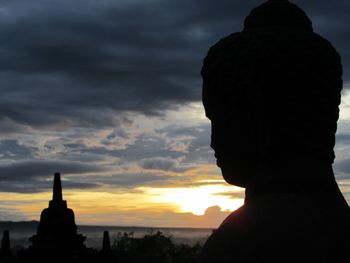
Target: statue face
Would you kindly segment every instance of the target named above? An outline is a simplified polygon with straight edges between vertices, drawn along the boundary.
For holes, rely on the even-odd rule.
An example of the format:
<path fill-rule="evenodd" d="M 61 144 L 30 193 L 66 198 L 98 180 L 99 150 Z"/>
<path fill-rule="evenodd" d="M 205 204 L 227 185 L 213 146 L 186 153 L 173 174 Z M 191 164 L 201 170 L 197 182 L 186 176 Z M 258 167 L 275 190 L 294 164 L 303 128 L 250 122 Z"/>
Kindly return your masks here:
<path fill-rule="evenodd" d="M 219 166 L 226 181 L 231 184 L 245 187 L 256 179 L 260 168 L 260 176 L 269 176 L 270 170 L 278 172 L 286 165 L 309 164 L 311 160 L 319 165 L 332 164 L 334 159 L 334 137 L 339 110 L 340 94 L 342 87 L 342 69 L 340 56 L 329 42 L 313 32 L 312 23 L 302 10 L 287 1 L 268 1 L 252 11 L 246 19 L 243 31 L 229 35 L 210 48 L 203 62 L 201 73 L 203 80 L 202 96 L 206 114 L 212 122 L 212 145 Z"/>
<path fill-rule="evenodd" d="M 211 146 L 215 152 L 215 156 L 217 160 L 217 164 L 221 169 L 223 177 L 228 183 L 242 187 L 245 187 L 251 178 L 255 175 L 258 159 L 258 132 L 256 120 L 251 112 L 246 109 L 245 111 L 239 111 L 234 114 L 226 112 L 222 113 L 220 118 L 211 118 L 212 131 L 211 138 Z"/>

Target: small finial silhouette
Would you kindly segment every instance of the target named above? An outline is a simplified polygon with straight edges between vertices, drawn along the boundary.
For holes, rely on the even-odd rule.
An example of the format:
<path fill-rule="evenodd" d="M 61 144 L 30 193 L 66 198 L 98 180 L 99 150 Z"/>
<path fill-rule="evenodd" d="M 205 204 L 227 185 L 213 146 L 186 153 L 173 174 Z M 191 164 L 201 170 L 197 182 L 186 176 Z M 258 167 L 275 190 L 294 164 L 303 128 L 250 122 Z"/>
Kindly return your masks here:
<path fill-rule="evenodd" d="M 60 173 L 55 173 L 54 176 L 53 193 L 53 199 L 51 199 L 55 202 L 61 202 L 63 200 L 62 195 L 62 189 L 61 182 Z"/>
<path fill-rule="evenodd" d="M 102 251 L 105 252 L 109 252 L 111 250 L 110 243 L 109 231 L 104 231 L 103 236 L 103 244 Z"/>
<path fill-rule="evenodd" d="M 3 254 L 7 254 L 11 253 L 10 248 L 10 243 L 9 232 L 8 230 L 4 230 L 2 240 L 1 249 L 1 253 Z"/>

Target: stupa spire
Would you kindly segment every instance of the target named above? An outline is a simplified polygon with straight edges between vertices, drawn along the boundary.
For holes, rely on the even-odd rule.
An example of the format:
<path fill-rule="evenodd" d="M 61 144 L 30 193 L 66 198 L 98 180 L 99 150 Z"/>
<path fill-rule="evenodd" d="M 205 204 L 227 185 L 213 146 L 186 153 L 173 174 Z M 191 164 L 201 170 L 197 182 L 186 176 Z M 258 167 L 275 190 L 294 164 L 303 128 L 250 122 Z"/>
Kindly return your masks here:
<path fill-rule="evenodd" d="M 9 232 L 8 230 L 4 230 L 2 239 L 1 248 L 1 252 L 4 253 L 9 253 L 10 251 L 10 243 Z"/>
<path fill-rule="evenodd" d="M 49 203 L 49 207 L 44 209 L 41 213 L 40 220 L 37 231 L 37 234 L 31 237 L 30 240 L 32 244 L 29 248 L 26 262 L 38 262 L 37 258 L 41 262 L 50 262 L 54 259 L 55 262 L 86 262 L 72 259 L 78 256 L 82 256 L 89 251 L 87 251 L 84 243 L 85 237 L 77 233 L 77 227 L 75 223 L 75 219 L 73 210 L 67 207 L 67 203 L 62 196 L 62 189 L 60 173 L 54 173 L 53 190 L 53 195 L 52 199 Z"/>
<path fill-rule="evenodd" d="M 55 202 L 61 202 L 63 199 L 62 195 L 62 191 L 61 180 L 60 173 L 55 173 L 54 175 L 53 192 L 53 196 L 52 200 Z"/>
<path fill-rule="evenodd" d="M 111 249 L 110 244 L 110 240 L 109 233 L 108 231 L 104 231 L 103 236 L 103 244 L 102 251 L 107 252 L 109 252 Z"/>

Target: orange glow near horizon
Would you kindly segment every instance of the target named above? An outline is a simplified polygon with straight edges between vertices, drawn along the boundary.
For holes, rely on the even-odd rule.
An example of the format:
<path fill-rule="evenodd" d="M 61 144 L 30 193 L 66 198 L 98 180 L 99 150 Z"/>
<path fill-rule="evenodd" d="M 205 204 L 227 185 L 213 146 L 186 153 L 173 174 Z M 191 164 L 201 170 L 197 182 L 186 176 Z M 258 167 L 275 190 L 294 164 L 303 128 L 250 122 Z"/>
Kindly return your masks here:
<path fill-rule="evenodd" d="M 68 207 L 74 210 L 78 224 L 109 225 L 134 225 L 145 226 L 149 225 L 160 226 L 185 226 L 196 227 L 200 226 L 215 227 L 222 219 L 222 215 L 218 215 L 218 220 L 212 223 L 213 218 L 207 219 L 205 213 L 208 208 L 216 206 L 220 210 L 227 213 L 236 209 L 242 205 L 243 199 L 230 196 L 231 191 L 235 195 L 239 196 L 243 189 L 228 187 L 215 181 L 216 184 L 185 188 L 154 188 L 142 187 L 126 192 L 89 191 L 78 191 L 64 190 L 63 195 L 64 199 L 68 201 Z M 9 202 L 7 207 L 15 209 L 25 216 L 25 220 L 39 220 L 41 211 L 48 206 L 48 202 L 53 197 L 49 191 L 44 193 L 24 194 L 0 193 L 1 200 Z M 176 220 L 177 216 L 179 219 L 186 217 L 189 221 L 196 222 L 192 224 L 183 220 Z"/>
<path fill-rule="evenodd" d="M 226 194 L 233 187 L 229 187 L 219 184 L 213 185 L 206 185 L 197 187 L 185 188 L 153 188 L 145 189 L 145 191 L 151 195 L 157 196 L 158 201 L 166 203 L 175 204 L 178 206 L 179 211 L 184 213 L 189 212 L 195 215 L 204 215 L 206 210 L 210 207 L 216 206 L 220 207 L 222 211 L 233 211 L 242 206 L 243 202 L 243 198 L 232 198 Z M 237 188 L 234 190 L 238 193 L 240 193 L 244 190 Z"/>

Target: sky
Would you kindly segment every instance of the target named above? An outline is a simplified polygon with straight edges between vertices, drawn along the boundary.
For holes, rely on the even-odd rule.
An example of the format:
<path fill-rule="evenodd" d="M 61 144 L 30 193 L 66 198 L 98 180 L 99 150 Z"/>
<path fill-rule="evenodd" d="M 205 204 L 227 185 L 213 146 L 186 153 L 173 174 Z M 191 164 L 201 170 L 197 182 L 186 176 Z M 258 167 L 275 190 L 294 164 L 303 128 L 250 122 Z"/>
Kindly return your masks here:
<path fill-rule="evenodd" d="M 200 69 L 208 48 L 224 36 L 242 29 L 244 19 L 252 8 L 263 1 L 223 0 L 51 0 L 1 0 L 0 5 L 0 220 L 39 220 L 41 210 L 47 207 L 50 199 L 54 172 L 61 172 L 64 198 L 75 212 L 77 224 L 129 226 L 196 227 L 216 227 L 230 213 L 243 204 L 244 189 L 226 184 L 223 180 L 210 147 L 210 122 L 205 118 L 201 100 L 201 84 Z M 330 1 L 320 0 L 292 1 L 303 8 L 312 20 L 315 31 L 330 40 L 342 56 L 344 86 L 340 117 L 338 128 L 334 169 L 338 183 L 346 199 L 350 203 L 350 54 L 349 0 Z"/>

